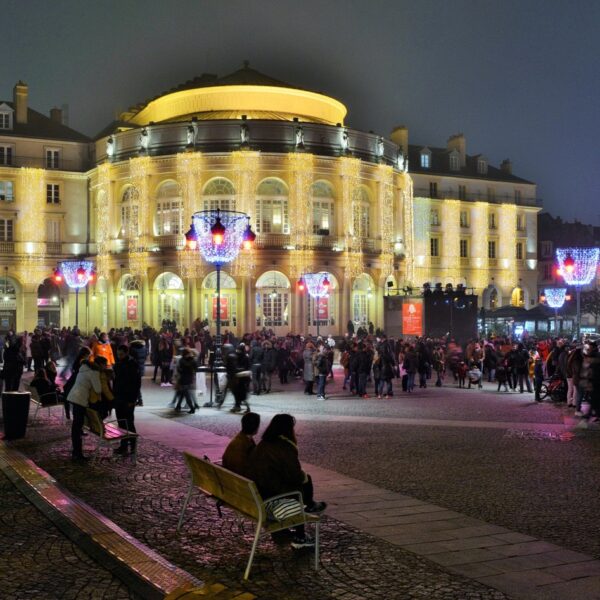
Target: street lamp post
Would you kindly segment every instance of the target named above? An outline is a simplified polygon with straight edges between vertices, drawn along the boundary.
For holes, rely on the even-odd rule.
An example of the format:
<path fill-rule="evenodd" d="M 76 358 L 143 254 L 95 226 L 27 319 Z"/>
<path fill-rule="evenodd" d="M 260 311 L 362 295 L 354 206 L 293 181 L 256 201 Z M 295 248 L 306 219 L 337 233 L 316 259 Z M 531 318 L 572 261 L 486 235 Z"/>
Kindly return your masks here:
<path fill-rule="evenodd" d="M 600 256 L 600 248 L 557 248 L 556 253 L 558 264 L 557 273 L 562 276 L 567 284 L 574 287 L 576 291 L 577 320 L 576 327 L 576 336 L 578 341 L 580 337 L 581 325 L 581 287 L 590 284 L 595 277 Z"/>
<path fill-rule="evenodd" d="M 317 273 L 305 273 L 302 279 L 308 291 L 309 296 L 317 303 L 313 305 L 313 314 L 316 313 L 317 338 L 320 334 L 320 325 L 319 304 L 320 298 L 324 298 L 328 297 L 330 288 L 330 283 L 327 272 L 321 272 Z"/>
<path fill-rule="evenodd" d="M 79 290 L 86 287 L 89 283 L 93 281 L 95 277 L 95 273 L 93 269 L 93 262 L 86 260 L 79 260 L 75 261 L 64 261 L 60 263 L 58 268 L 54 272 L 54 279 L 57 284 L 64 280 L 67 284 L 69 288 L 75 290 L 76 304 L 76 311 L 75 326 L 78 327 L 79 323 Z"/>
<path fill-rule="evenodd" d="M 241 249 L 250 249 L 256 237 L 250 226 L 250 218 L 247 214 L 236 211 L 226 211 L 217 209 L 197 212 L 192 216 L 192 223 L 189 231 L 185 234 L 186 240 L 186 246 L 188 250 L 198 250 L 205 261 L 213 265 L 216 270 L 216 320 L 215 353 L 213 368 L 216 371 L 221 370 L 223 366 L 221 328 L 221 272 L 222 266 L 234 260 L 238 255 Z M 207 406 L 213 405 L 211 400 Z"/>

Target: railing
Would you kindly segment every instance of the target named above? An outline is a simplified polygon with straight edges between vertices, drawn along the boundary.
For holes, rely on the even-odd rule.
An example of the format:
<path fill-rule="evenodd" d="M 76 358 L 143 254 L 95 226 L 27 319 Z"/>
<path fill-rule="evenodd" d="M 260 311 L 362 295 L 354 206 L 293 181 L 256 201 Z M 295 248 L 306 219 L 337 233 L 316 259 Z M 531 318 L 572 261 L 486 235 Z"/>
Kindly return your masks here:
<path fill-rule="evenodd" d="M 441 257 L 437 256 L 431 256 L 430 258 L 430 262 L 431 266 L 440 266 L 441 264 Z"/>
<path fill-rule="evenodd" d="M 11 241 L 0 241 L 0 254 L 14 254 L 15 250 L 15 242 Z"/>
<path fill-rule="evenodd" d="M 58 255 L 62 253 L 62 242 L 46 242 L 46 253 L 50 255 Z"/>
<path fill-rule="evenodd" d="M 498 265 L 498 259 L 493 258 L 489 258 L 488 261 L 488 266 L 491 267 L 497 267 Z"/>
<path fill-rule="evenodd" d="M 183 235 L 179 234 L 168 234 L 170 235 L 155 236 L 154 239 L 155 244 L 160 248 L 173 248 L 179 250 L 184 247 L 184 239 Z"/>
<path fill-rule="evenodd" d="M 434 196 L 428 188 L 415 188 L 413 194 L 416 197 L 421 197 L 437 199 L 450 199 L 466 201 L 480 201 L 497 204 L 508 203 L 524 206 L 542 206 L 542 199 L 538 198 L 516 198 L 510 194 L 499 194 L 489 195 L 486 193 L 468 193 L 459 195 L 457 191 L 450 188 L 444 190 L 438 189 Z"/>
<path fill-rule="evenodd" d="M 89 166 L 88 161 L 76 159 L 70 159 L 60 158 L 57 160 L 48 160 L 44 157 L 32 157 L 30 156 L 12 155 L 8 161 L 6 155 L 0 164 L 0 168 L 4 166 L 9 167 L 30 167 L 41 168 L 51 170 L 78 171 L 85 171 Z"/>

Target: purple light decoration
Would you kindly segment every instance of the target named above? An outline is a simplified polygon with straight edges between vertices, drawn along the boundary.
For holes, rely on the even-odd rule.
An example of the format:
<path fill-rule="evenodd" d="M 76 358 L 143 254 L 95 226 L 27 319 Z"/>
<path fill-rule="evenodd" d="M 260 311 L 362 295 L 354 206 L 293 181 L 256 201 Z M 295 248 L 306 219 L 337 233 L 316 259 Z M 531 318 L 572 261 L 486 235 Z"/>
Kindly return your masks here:
<path fill-rule="evenodd" d="M 328 272 L 320 272 L 318 273 L 307 273 L 303 275 L 303 280 L 305 281 L 309 295 L 314 298 L 328 297 L 331 286 Z"/>
<path fill-rule="evenodd" d="M 560 309 L 564 305 L 566 297 L 567 292 L 567 288 L 549 288 L 544 290 L 544 295 L 545 295 L 548 306 L 554 309 Z"/>
<path fill-rule="evenodd" d="M 197 235 L 197 246 L 203 258 L 209 263 L 222 265 L 233 261 L 238 255 L 242 247 L 248 220 L 247 214 L 235 211 L 210 210 L 195 213 L 192 218 L 195 231 Z M 222 242 L 217 245 L 214 241 L 211 229 L 215 223 L 218 214 L 221 223 L 225 229 Z"/>
<path fill-rule="evenodd" d="M 561 275 L 567 284 L 573 286 L 580 286 L 587 285 L 595 278 L 600 254 L 600 248 L 557 248 L 556 255 Z M 566 267 L 564 261 L 568 261 Z"/>
<path fill-rule="evenodd" d="M 81 260 L 77 261 L 65 261 L 60 263 L 59 267 L 64 276 L 66 282 L 69 288 L 77 290 L 85 287 L 93 277 L 93 262 L 86 260 Z"/>

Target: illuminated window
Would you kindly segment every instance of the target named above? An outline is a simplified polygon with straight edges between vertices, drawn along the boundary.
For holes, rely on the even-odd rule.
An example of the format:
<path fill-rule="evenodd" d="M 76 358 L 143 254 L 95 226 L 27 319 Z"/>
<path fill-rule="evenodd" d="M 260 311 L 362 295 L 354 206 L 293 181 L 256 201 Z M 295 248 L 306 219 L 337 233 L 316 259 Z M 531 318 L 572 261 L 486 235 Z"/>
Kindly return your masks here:
<path fill-rule="evenodd" d="M 257 232 L 262 234 L 271 233 L 278 233 L 289 234 L 288 197 L 288 193 L 287 188 L 284 183 L 277 179 L 271 178 L 263 181 L 259 186 L 257 191 L 256 214 L 256 226 Z"/>
<path fill-rule="evenodd" d="M 440 224 L 439 211 L 438 209 L 431 209 L 430 214 L 430 225 L 433 226 L 439 226 Z"/>
<path fill-rule="evenodd" d="M 524 296 L 523 289 L 519 287 L 513 289 L 511 296 L 511 305 L 515 306 L 520 307 L 524 306 Z"/>
<path fill-rule="evenodd" d="M 481 157 L 477 159 L 477 171 L 478 173 L 483 175 L 487 174 L 488 170 L 488 166 L 487 161 L 485 158 Z"/>
<path fill-rule="evenodd" d="M 0 218 L 0 241 L 13 241 L 13 219 L 8 219 Z"/>
<path fill-rule="evenodd" d="M 439 239 L 435 237 L 431 237 L 433 238 L 430 238 L 430 256 L 433 257 L 438 257 L 439 255 Z"/>
<path fill-rule="evenodd" d="M 46 148 L 45 153 L 46 161 L 45 159 L 46 168 L 51 169 L 56 169 L 60 168 L 60 156 L 61 152 L 60 149 L 54 148 Z"/>
<path fill-rule="evenodd" d="M 7 111 L 4 111 L 0 112 L 0 129 L 12 129 L 12 112 Z"/>
<path fill-rule="evenodd" d="M 162 184 L 158 191 L 156 217 L 155 223 L 156 234 L 160 236 L 165 235 L 177 235 L 182 233 L 183 223 L 183 205 L 179 186 L 176 182 L 170 181 Z"/>
<path fill-rule="evenodd" d="M 13 193 L 14 186 L 12 181 L 0 181 L 0 201 L 5 202 L 14 202 L 14 191 Z"/>
<path fill-rule="evenodd" d="M 460 258 L 468 258 L 468 240 L 466 239 L 461 239 L 460 242 Z"/>
<path fill-rule="evenodd" d="M 515 257 L 518 261 L 523 259 L 523 243 L 521 242 L 517 242 L 516 245 Z"/>
<path fill-rule="evenodd" d="M 46 184 L 46 198 L 47 204 L 60 204 L 60 188 L 59 184 Z"/>
<path fill-rule="evenodd" d="M 9 145 L 0 145 L 0 165 L 13 165 L 13 155 L 14 151 L 13 146 Z"/>
<path fill-rule="evenodd" d="M 322 181 L 314 182 L 312 187 L 313 203 L 313 215 L 312 230 L 314 235 L 330 235 L 334 228 L 333 222 L 334 210 L 334 196 L 332 187 L 326 182 Z"/>
<path fill-rule="evenodd" d="M 451 171 L 459 171 L 460 169 L 460 157 L 458 153 L 455 152 L 450 154 L 449 159 L 449 166 Z"/>
<path fill-rule="evenodd" d="M 491 259 L 495 259 L 496 257 L 496 242 L 492 240 L 493 241 L 488 241 L 488 258 Z"/>
<path fill-rule="evenodd" d="M 224 178 L 216 178 L 207 183 L 203 191 L 203 210 L 215 210 L 218 208 L 222 210 L 235 210 L 235 190 L 231 182 Z"/>
<path fill-rule="evenodd" d="M 420 160 L 421 168 L 428 169 L 431 167 L 431 153 L 429 149 L 424 149 L 423 151 L 422 149 L 420 156 Z"/>

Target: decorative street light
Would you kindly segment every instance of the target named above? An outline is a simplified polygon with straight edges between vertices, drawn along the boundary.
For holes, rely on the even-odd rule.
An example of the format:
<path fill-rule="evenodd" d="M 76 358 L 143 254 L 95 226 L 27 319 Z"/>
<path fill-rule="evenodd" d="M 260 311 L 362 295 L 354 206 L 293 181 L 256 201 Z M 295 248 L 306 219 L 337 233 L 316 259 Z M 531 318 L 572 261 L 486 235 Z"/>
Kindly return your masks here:
<path fill-rule="evenodd" d="M 331 284 L 330 283 L 327 272 L 320 272 L 318 273 L 306 273 L 299 282 L 298 287 L 299 291 L 303 291 L 305 285 L 308 291 L 309 296 L 314 300 L 316 299 L 316 311 L 313 307 L 313 313 L 316 313 L 317 338 L 320 334 L 320 325 L 319 304 L 320 298 L 328 298 Z"/>
<path fill-rule="evenodd" d="M 189 231 L 185 234 L 186 246 L 190 251 L 198 249 L 204 260 L 216 267 L 216 325 L 214 371 L 223 368 L 221 330 L 221 269 L 223 265 L 231 262 L 237 257 L 241 249 L 251 249 L 257 235 L 251 229 L 249 216 L 241 212 L 216 209 L 196 212 L 192 217 L 192 223 Z"/>
<path fill-rule="evenodd" d="M 559 266 L 557 271 L 563 278 L 568 285 L 575 287 L 576 293 L 577 313 L 576 336 L 579 341 L 581 326 L 581 287 L 590 284 L 592 280 L 596 277 L 597 268 L 600 257 L 600 248 L 557 248 L 556 253 Z"/>
<path fill-rule="evenodd" d="M 558 311 L 564 304 L 567 299 L 567 288 L 548 288 L 544 290 L 544 294 L 541 298 L 542 302 L 546 302 L 549 307 L 554 309 L 555 315 L 555 331 L 558 332 Z"/>
<path fill-rule="evenodd" d="M 58 268 L 54 270 L 53 280 L 59 284 L 65 280 L 69 288 L 75 290 L 76 304 L 76 313 L 75 326 L 78 327 L 79 305 L 78 295 L 81 288 L 85 288 L 88 284 L 93 281 L 95 277 L 95 273 L 93 269 L 93 262 L 86 260 L 78 260 L 76 261 L 64 261 L 60 263 Z"/>

